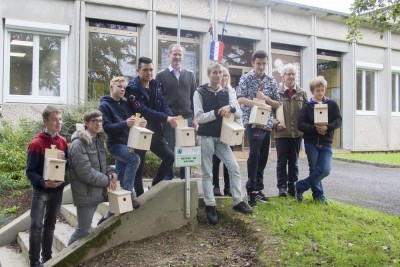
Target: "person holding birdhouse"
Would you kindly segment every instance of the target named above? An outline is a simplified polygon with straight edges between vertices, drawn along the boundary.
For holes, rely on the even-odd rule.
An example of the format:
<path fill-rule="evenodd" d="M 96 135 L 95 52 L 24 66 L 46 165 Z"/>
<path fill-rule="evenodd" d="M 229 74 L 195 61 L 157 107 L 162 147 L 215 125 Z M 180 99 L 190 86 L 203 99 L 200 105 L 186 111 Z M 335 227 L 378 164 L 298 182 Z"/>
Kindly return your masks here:
<path fill-rule="evenodd" d="M 43 122 L 45 126 L 44 130 L 35 136 L 28 146 L 26 174 L 32 185 L 33 190 L 30 215 L 31 219 L 29 238 L 29 254 L 30 266 L 40 266 L 52 258 L 52 246 L 57 214 L 59 213 L 63 194 L 64 184 L 64 177 L 58 178 L 59 180 L 53 179 L 51 172 L 45 180 L 44 175 L 46 151 L 50 150 L 54 155 L 51 159 L 64 161 L 68 156 L 68 148 L 66 139 L 59 134 L 62 124 L 62 116 L 61 111 L 58 107 L 52 106 L 47 106 L 42 113 Z"/>
<path fill-rule="evenodd" d="M 298 202 L 303 202 L 303 193 L 311 188 L 313 199 L 319 203 L 327 204 L 322 185 L 322 179 L 328 176 L 331 170 L 332 154 L 332 150 L 331 146 L 333 139 L 335 129 L 339 128 L 342 123 L 342 116 L 338 104 L 333 100 L 326 97 L 325 94 L 327 87 L 327 82 L 323 76 L 318 76 L 310 81 L 310 90 L 313 96 L 308 103 L 303 106 L 298 116 L 297 129 L 303 132 L 304 144 L 309 166 L 309 173 L 308 177 L 302 180 L 298 180 L 295 184 L 295 197 Z M 315 123 L 317 114 L 315 113 L 317 105 L 324 105 L 327 111 L 327 115 L 324 122 Z"/>
<path fill-rule="evenodd" d="M 268 160 L 270 141 L 270 134 L 273 127 L 273 115 L 271 112 L 266 118 L 261 121 L 254 122 L 251 120 L 252 116 L 252 109 L 265 110 L 260 113 L 268 114 L 267 110 L 273 108 L 278 108 L 280 104 L 280 97 L 275 79 L 271 76 L 266 74 L 268 59 L 267 53 L 263 50 L 258 50 L 253 54 L 251 63 L 254 69 L 248 73 L 241 76 L 239 83 L 236 90 L 238 101 L 243 111 L 243 124 L 246 129 L 246 134 L 250 148 L 249 157 L 247 161 L 248 179 L 246 186 L 248 197 L 248 202 L 250 206 L 257 206 L 257 200 L 264 203 L 268 202 L 268 198 L 263 194 L 264 184 L 263 177 L 265 168 Z"/>
<path fill-rule="evenodd" d="M 76 241 L 88 235 L 92 222 L 94 214 L 99 204 L 107 201 L 107 188 L 115 191 L 117 182 L 117 173 L 115 168 L 106 165 L 106 151 L 104 146 L 105 134 L 102 130 L 102 113 L 98 110 L 89 110 L 84 115 L 85 130 L 79 130 L 74 133 L 71 138 L 71 143 L 70 152 L 68 160 L 69 164 L 71 185 L 72 195 L 74 204 L 77 208 L 77 217 L 78 223 L 68 243 L 69 246 Z"/>
<path fill-rule="evenodd" d="M 243 201 L 241 189 L 241 179 L 239 166 L 233 153 L 229 145 L 220 141 L 222 122 L 224 117 L 234 116 L 235 120 L 241 118 L 242 113 L 241 110 L 236 108 L 235 104 L 236 100 L 228 90 L 221 87 L 220 83 L 222 79 L 222 67 L 219 63 L 213 62 L 208 66 L 207 71 L 210 82 L 198 87 L 194 95 L 194 110 L 195 114 L 194 118 L 199 125 L 198 132 L 198 142 L 201 147 L 201 152 L 202 158 L 201 163 L 201 167 L 203 175 L 202 180 L 206 215 L 210 224 L 218 224 L 218 217 L 213 189 L 213 176 L 212 171 L 213 167 L 213 163 L 212 159 L 214 154 L 225 164 L 229 172 L 231 193 L 233 200 L 233 209 L 239 212 L 246 214 L 252 213 L 252 209 Z"/>

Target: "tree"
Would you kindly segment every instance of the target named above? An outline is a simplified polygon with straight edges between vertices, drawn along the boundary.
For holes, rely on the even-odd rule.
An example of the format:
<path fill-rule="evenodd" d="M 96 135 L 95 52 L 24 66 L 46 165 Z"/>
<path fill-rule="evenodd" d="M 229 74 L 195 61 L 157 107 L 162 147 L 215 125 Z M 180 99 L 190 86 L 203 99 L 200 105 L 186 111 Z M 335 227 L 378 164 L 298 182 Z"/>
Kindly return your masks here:
<path fill-rule="evenodd" d="M 354 0 L 354 1 L 350 9 L 351 11 L 350 15 L 346 23 L 349 27 L 349 31 L 346 39 L 350 42 L 357 41 L 363 37 L 360 30 L 361 23 L 366 22 L 370 24 L 380 35 L 381 40 L 385 31 L 392 30 L 400 30 L 400 0 Z"/>

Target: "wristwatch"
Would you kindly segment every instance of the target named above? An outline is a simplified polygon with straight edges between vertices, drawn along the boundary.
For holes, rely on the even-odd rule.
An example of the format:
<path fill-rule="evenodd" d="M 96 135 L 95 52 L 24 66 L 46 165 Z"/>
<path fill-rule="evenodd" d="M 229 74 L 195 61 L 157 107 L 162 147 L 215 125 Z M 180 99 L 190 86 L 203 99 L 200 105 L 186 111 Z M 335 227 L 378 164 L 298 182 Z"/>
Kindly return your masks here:
<path fill-rule="evenodd" d="M 235 113 L 236 111 L 236 107 L 234 105 L 230 105 L 230 111 L 231 113 Z"/>

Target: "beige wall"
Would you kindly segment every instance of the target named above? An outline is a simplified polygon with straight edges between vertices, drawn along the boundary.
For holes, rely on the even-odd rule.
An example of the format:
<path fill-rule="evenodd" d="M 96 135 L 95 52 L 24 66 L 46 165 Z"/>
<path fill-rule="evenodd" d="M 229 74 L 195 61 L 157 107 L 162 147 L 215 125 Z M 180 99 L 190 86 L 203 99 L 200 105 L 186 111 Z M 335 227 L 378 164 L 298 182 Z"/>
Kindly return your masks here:
<path fill-rule="evenodd" d="M 376 116 L 356 116 L 355 121 L 355 151 L 383 151 L 388 150 L 386 137 L 383 131 L 382 123 L 380 117 Z"/>
<path fill-rule="evenodd" d="M 227 22 L 232 23 L 251 26 L 264 28 L 266 26 L 265 15 L 265 8 L 259 7 L 247 6 L 236 4 L 232 4 L 229 13 Z M 217 17 L 222 24 L 225 19 L 228 3 L 222 1 L 218 1 L 218 8 L 217 13 L 218 11 Z M 228 26 L 229 29 L 229 23 Z"/>
<path fill-rule="evenodd" d="M 392 33 L 391 36 L 391 42 L 392 48 L 396 49 L 400 49 L 400 34 Z"/>
<path fill-rule="evenodd" d="M 19 125 L 19 120 L 22 118 L 26 118 L 29 120 L 41 121 L 42 119 L 41 115 L 43 110 L 48 105 L 46 104 L 31 104 L 11 103 L 4 103 L 6 104 L 2 104 L 2 112 L 3 118 L 7 119 L 9 121 L 15 126 Z"/>
<path fill-rule="evenodd" d="M 380 34 L 375 32 L 375 30 L 371 29 L 362 28 L 361 31 L 362 35 L 362 39 L 359 40 L 359 44 L 364 44 L 372 46 L 378 46 L 382 47 L 387 46 L 388 43 L 387 38 L 387 34 L 384 34 L 383 38 L 381 40 L 380 38 Z"/>
<path fill-rule="evenodd" d="M 332 21 L 317 19 L 316 26 L 316 36 L 333 39 L 338 40 L 346 40 L 347 31 L 347 27 L 344 23 Z"/>
<path fill-rule="evenodd" d="M 86 3 L 92 3 L 108 5 L 117 6 L 121 6 L 133 8 L 146 9 L 150 10 L 151 8 L 151 2 L 153 1 L 145 0 L 133 0 L 135 1 L 129 0 L 111 0 L 113 1 L 107 0 L 85 0 Z"/>
<path fill-rule="evenodd" d="M 276 30 L 281 31 L 292 32 L 298 34 L 312 34 L 312 20 L 311 16 L 305 16 L 293 14 L 288 15 L 288 13 L 284 13 L 279 11 L 271 10 L 271 23 L 270 28 Z"/>
<path fill-rule="evenodd" d="M 181 1 L 182 6 L 181 7 L 182 16 L 185 16 L 197 18 L 202 18 L 209 19 L 210 15 L 207 1 L 190 0 Z M 156 3 L 156 11 L 166 13 L 175 14 L 179 13 L 178 12 L 177 0 L 157 0 Z"/>
<path fill-rule="evenodd" d="M 391 135 L 390 150 L 400 150 L 400 116 L 399 116 L 394 117 L 393 115 L 391 122 Z"/>

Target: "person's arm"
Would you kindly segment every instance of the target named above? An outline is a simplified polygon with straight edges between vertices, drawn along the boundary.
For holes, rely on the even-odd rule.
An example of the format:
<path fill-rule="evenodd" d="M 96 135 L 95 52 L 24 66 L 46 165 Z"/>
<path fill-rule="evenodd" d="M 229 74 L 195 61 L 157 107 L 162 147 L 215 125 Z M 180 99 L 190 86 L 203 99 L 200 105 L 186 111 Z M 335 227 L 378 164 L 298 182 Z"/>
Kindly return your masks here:
<path fill-rule="evenodd" d="M 317 132 L 316 128 L 314 124 L 310 122 L 310 119 L 308 113 L 308 105 L 304 105 L 300 111 L 298 115 L 297 122 L 297 126 L 298 130 L 304 133 L 306 133 L 313 134 Z"/>
<path fill-rule="evenodd" d="M 123 120 L 115 122 L 113 118 L 114 116 L 112 115 L 110 110 L 108 106 L 104 105 L 100 105 L 99 109 L 102 113 L 103 125 L 102 124 L 105 133 L 109 135 L 117 135 L 126 130 L 129 126 L 127 122 L 127 120 Z"/>
<path fill-rule="evenodd" d="M 235 120 L 237 119 L 241 119 L 242 117 L 242 111 L 238 104 L 235 93 L 228 89 L 229 94 L 229 98 L 230 112 L 231 113 L 234 115 Z"/>
<path fill-rule="evenodd" d="M 218 115 L 218 110 L 212 110 L 208 112 L 204 112 L 203 107 L 203 103 L 202 98 L 199 92 L 197 90 L 194 94 L 193 100 L 194 106 L 194 120 L 199 124 L 207 123 L 216 119 Z"/>
<path fill-rule="evenodd" d="M 26 174 L 27 177 L 30 181 L 33 186 L 37 187 L 41 187 L 45 188 L 45 182 L 43 176 L 43 164 L 41 164 L 41 162 L 40 158 L 45 156 L 40 155 L 40 146 L 34 143 L 30 143 L 28 147 Z"/>
<path fill-rule="evenodd" d="M 70 164 L 70 168 L 75 171 L 80 181 L 86 184 L 97 187 L 105 187 L 109 185 L 110 180 L 108 176 L 94 169 L 91 164 L 88 153 L 85 148 L 85 146 L 81 140 L 77 139 L 72 142 L 70 152 L 70 156 L 69 160 Z"/>
<path fill-rule="evenodd" d="M 330 121 L 327 126 L 328 126 L 328 131 L 333 131 L 338 128 L 341 127 L 342 123 L 342 118 L 341 113 L 339 107 L 335 101 L 331 100 L 330 99 L 331 110 L 332 114 L 331 115 L 332 120 L 330 120 Z"/>

